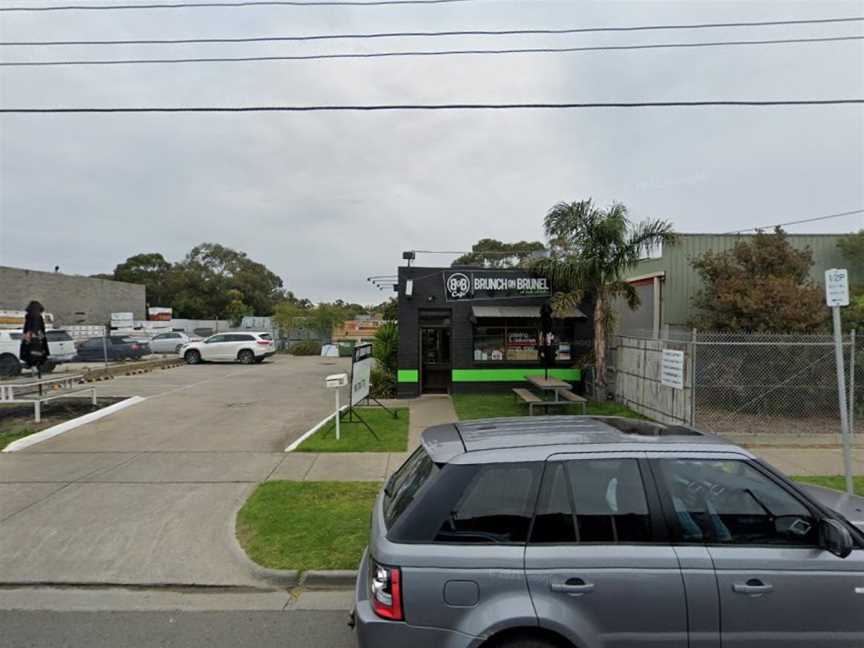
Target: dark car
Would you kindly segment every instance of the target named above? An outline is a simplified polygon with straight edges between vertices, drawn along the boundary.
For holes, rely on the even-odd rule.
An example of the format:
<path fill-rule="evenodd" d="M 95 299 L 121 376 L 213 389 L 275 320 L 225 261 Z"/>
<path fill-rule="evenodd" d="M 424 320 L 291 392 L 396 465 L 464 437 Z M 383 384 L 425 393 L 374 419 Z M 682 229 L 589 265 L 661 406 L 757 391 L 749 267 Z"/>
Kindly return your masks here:
<path fill-rule="evenodd" d="M 107 355 L 108 360 L 138 359 L 151 353 L 150 347 L 146 344 L 124 336 L 111 336 L 106 339 L 100 337 L 87 340 L 79 345 L 77 351 L 77 361 L 103 361 Z"/>

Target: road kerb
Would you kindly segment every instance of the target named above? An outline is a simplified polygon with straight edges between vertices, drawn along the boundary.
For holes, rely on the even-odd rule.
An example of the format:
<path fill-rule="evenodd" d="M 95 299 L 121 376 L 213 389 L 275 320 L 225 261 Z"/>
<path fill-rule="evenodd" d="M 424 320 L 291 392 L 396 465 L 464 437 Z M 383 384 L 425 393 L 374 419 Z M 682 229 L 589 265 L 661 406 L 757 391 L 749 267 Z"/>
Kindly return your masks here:
<path fill-rule="evenodd" d="M 352 588 L 355 586 L 358 573 L 356 570 L 310 570 L 303 573 L 300 582 L 300 587 L 307 589 L 343 589 Z"/>
<path fill-rule="evenodd" d="M 19 439 L 6 446 L 2 451 L 6 453 L 18 451 L 50 439 L 81 426 L 105 417 L 123 409 L 144 401 L 144 397 L 134 396 L 104 408 L 61 423 L 41 431 Z"/>

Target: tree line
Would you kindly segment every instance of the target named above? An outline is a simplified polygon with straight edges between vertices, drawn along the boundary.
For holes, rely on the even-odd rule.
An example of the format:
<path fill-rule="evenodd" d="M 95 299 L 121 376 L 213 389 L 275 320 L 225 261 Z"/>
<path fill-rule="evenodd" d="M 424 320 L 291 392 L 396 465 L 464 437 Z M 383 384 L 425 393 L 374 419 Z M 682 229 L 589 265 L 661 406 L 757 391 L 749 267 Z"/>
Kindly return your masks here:
<path fill-rule="evenodd" d="M 314 304 L 310 299 L 299 297 L 285 287 L 282 279 L 263 264 L 252 259 L 244 252 L 214 243 L 203 243 L 194 247 L 180 261 L 170 262 L 159 252 L 135 254 L 117 265 L 111 274 L 96 275 L 103 278 L 145 285 L 148 305 L 173 308 L 174 318 L 203 319 L 226 319 L 238 324 L 245 315 L 278 316 L 285 323 L 298 323 L 302 317 L 306 328 L 327 333 L 337 326 L 361 314 L 378 314 L 383 317 L 395 316 L 395 307 L 389 302 L 377 305 L 365 305 L 339 300 L 329 303 Z"/>

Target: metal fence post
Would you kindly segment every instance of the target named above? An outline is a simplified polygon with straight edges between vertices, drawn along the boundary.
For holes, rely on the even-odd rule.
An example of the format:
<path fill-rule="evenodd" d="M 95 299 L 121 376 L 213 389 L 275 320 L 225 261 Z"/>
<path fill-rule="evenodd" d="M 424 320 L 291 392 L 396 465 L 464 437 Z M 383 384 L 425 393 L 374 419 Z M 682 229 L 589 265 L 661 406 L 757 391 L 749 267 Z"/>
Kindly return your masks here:
<path fill-rule="evenodd" d="M 696 359 L 697 337 L 697 331 L 694 327 L 691 332 L 690 353 L 690 396 L 690 426 L 696 426 Z"/>
<path fill-rule="evenodd" d="M 855 398 L 856 344 L 856 332 L 853 328 L 850 333 L 851 348 L 850 349 L 850 370 L 849 393 L 849 429 L 851 435 L 855 436 Z"/>

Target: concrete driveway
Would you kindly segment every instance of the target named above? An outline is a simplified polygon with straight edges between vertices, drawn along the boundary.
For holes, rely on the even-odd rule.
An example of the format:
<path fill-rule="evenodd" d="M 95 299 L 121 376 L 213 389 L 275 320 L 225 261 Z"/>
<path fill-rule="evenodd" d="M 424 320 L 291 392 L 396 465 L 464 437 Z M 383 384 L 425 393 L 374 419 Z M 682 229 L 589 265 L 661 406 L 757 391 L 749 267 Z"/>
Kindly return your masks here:
<path fill-rule="evenodd" d="M 281 450 L 332 410 L 332 396 L 323 389 L 323 376 L 348 368 L 345 360 L 280 356 L 262 365 L 209 365 L 189 366 L 116 379 L 99 385 L 100 395 L 147 397 L 142 403 L 18 453 L 0 454 L 0 584 L 96 584 L 252 586 L 261 584 L 233 538 L 233 516 L 257 484 L 277 470 L 285 456 Z"/>

